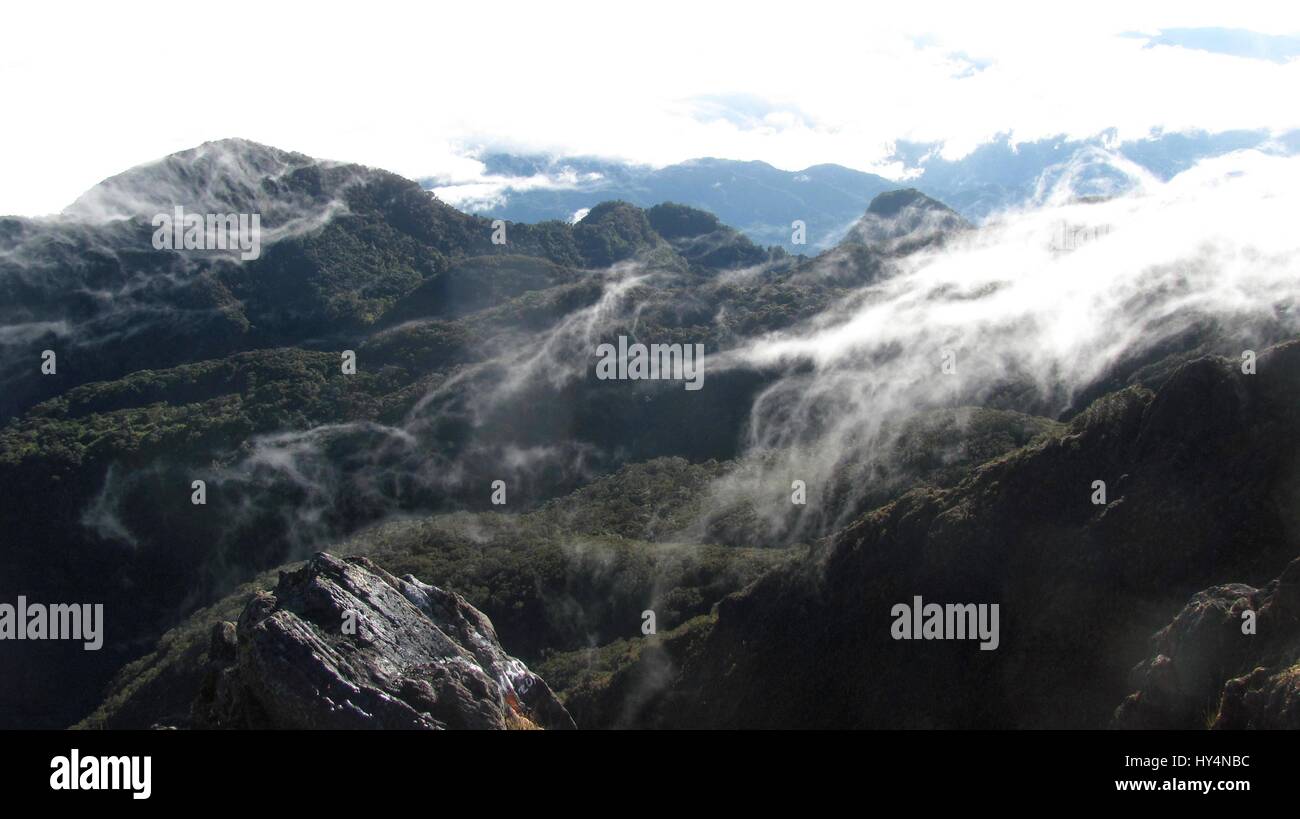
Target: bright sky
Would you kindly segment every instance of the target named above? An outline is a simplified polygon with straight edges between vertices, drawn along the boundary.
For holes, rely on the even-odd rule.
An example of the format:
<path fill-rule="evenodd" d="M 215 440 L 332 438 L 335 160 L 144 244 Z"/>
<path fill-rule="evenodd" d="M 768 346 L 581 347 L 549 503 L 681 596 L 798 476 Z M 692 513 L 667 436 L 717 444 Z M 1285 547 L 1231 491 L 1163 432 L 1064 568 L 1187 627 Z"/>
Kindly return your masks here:
<path fill-rule="evenodd" d="M 660 164 L 701 156 L 764 160 L 791 170 L 826 161 L 880 172 L 893 139 L 943 140 L 954 157 L 1003 131 L 1028 140 L 1061 133 L 1083 137 L 1114 126 L 1127 138 L 1152 129 L 1300 128 L 1300 60 L 1252 59 L 1164 45 L 1120 33 L 1203 27 L 1238 28 L 1275 36 L 1300 33 L 1300 5 L 1275 2 L 1135 2 L 1072 4 L 908 3 L 901 9 L 860 2 L 611 2 L 359 3 L 137 3 L 131 7 L 48 1 L 7 6 L 0 36 L 0 81 L 7 115 L 0 133 L 0 213 L 31 215 L 56 212 L 109 174 L 209 140 L 237 136 L 326 158 L 361 162 L 401 173 L 469 182 L 480 169 L 465 153 L 477 147 L 596 155 Z"/>

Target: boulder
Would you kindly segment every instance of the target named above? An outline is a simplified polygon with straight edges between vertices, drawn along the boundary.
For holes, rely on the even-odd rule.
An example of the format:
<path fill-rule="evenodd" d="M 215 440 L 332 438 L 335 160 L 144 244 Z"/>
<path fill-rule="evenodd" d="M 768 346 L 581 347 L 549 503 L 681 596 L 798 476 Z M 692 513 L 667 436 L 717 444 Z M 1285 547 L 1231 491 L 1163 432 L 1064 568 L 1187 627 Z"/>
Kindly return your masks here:
<path fill-rule="evenodd" d="M 1133 669 L 1134 690 L 1115 711 L 1115 727 L 1182 729 L 1204 727 L 1220 729 L 1272 728 L 1300 728 L 1300 559 L 1296 560 L 1276 579 L 1258 589 L 1242 584 L 1219 585 L 1196 594 L 1170 623 L 1152 637 L 1150 656 Z"/>
<path fill-rule="evenodd" d="M 574 722 L 546 683 L 502 649 L 490 620 L 457 594 L 421 582 L 411 575 L 399 579 L 362 557 L 339 558 L 320 552 L 299 569 L 281 574 L 275 590 L 251 598 L 233 629 L 218 623 L 212 639 L 223 648 L 211 656 L 228 660 L 213 667 L 191 709 L 196 728 L 363 729 L 489 729 L 574 728 Z"/>

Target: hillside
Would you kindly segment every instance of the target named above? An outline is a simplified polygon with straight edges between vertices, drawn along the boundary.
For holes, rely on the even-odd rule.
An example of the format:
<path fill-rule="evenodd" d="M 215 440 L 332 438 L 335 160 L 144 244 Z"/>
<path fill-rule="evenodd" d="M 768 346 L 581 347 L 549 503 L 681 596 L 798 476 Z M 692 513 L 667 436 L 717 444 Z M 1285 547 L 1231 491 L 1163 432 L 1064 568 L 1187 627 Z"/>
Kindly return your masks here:
<path fill-rule="evenodd" d="M 1164 258 L 1107 289 L 1115 264 L 1034 245 L 1027 264 L 1020 237 L 972 225 L 945 204 L 914 189 L 885 191 L 863 203 L 842 240 L 813 256 L 758 245 L 720 215 L 676 201 L 595 203 L 581 220 L 499 224 L 455 209 L 398 175 L 226 139 L 106 179 L 54 220 L 0 220 L 1 494 L 0 595 L 104 602 L 109 632 L 103 652 L 17 643 L 19 674 L 0 697 L 0 725 L 117 727 L 202 724 L 213 712 L 191 706 L 229 659 L 212 628 L 240 618 L 255 591 L 270 591 L 321 550 L 445 590 L 490 619 L 501 650 L 543 678 L 580 726 L 1102 727 L 1133 688 L 1125 675 L 1146 656 L 1146 641 L 1201 589 L 1227 583 L 1268 584 L 1295 556 L 1297 328 L 1291 290 L 1270 286 L 1267 305 L 1240 294 L 1229 310 L 1204 295 L 1208 258 Z M 1006 611 L 1000 649 L 986 654 L 962 644 L 890 641 L 889 607 L 914 596 L 999 602 Z M 151 218 L 178 203 L 190 210 L 263 214 L 259 257 L 153 248 Z M 663 378 L 605 378 L 599 349 L 616 343 L 701 348 L 696 390 L 667 368 Z M 1095 310 L 1097 328 L 1071 318 L 1054 300 Z M 1242 350 L 1259 351 L 1257 374 L 1240 369 Z M 1088 500 L 1095 479 L 1110 486 L 1106 504 Z M 58 352 L 57 373 L 40 372 L 45 349 Z M 295 602 L 289 615 L 325 628 Z"/>

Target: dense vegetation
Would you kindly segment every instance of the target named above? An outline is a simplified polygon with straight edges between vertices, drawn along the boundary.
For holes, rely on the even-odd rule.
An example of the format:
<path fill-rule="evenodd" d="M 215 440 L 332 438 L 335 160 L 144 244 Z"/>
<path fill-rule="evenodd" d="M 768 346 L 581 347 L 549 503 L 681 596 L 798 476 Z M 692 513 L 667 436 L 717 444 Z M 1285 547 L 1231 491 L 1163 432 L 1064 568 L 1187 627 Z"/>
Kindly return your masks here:
<path fill-rule="evenodd" d="M 1143 447 L 1194 445 L 1144 416 L 1177 396 L 1188 360 L 1232 348 L 1233 334 L 1212 321 L 1195 322 L 1170 344 L 1135 351 L 1075 397 L 1088 412 L 1042 417 L 1062 401 L 1015 374 L 947 406 L 884 424 L 871 462 L 839 464 L 811 512 L 791 505 L 789 479 L 763 482 L 771 454 L 745 448 L 754 401 L 779 375 L 763 366 L 732 366 L 708 372 L 708 389 L 690 393 L 674 382 L 609 382 L 594 378 L 594 345 L 616 338 L 703 345 L 710 355 L 813 318 L 890 274 L 898 249 L 870 242 L 862 230 L 814 259 L 758 246 L 708 213 L 678 204 L 601 203 L 577 223 L 506 224 L 506 244 L 494 244 L 491 221 L 461 213 L 393 174 L 238 143 L 223 146 L 250 177 L 228 180 L 200 152 L 108 180 L 91 205 L 194 184 L 223 208 L 261 207 L 272 233 L 257 261 L 148 252 L 147 215 L 109 223 L 0 221 L 0 322 L 45 330 L 4 336 L 4 426 L 0 428 L 1 594 L 106 602 L 111 648 L 93 657 L 27 652 L 0 722 L 29 724 L 110 726 L 186 725 L 189 703 L 203 678 L 212 623 L 235 618 L 249 594 L 316 549 L 368 556 L 385 569 L 456 590 L 493 619 L 505 649 L 535 666 L 562 695 L 581 725 L 809 722 L 807 712 L 762 711 L 720 664 L 730 661 L 804 702 L 824 697 L 865 725 L 880 716 L 806 684 L 791 656 L 812 667 L 874 668 L 824 653 L 831 629 L 857 630 L 865 594 L 877 605 L 896 590 L 888 579 L 992 582 L 983 553 L 1007 556 L 1058 585 L 1024 598 L 1035 605 L 1084 607 L 1068 570 L 1101 584 L 1124 578 L 1119 538 L 1091 559 L 1094 534 L 1123 515 L 1093 521 L 1061 511 L 1080 464 L 1138 470 Z M 1190 570 L 1169 593 L 1145 556 L 1150 588 L 1106 600 L 1153 623 L 1187 585 L 1213 575 Z M 1040 502 L 1080 527 L 1058 541 L 1074 551 L 1059 574 L 1040 565 L 1058 542 Z M 884 200 L 869 217 L 944 207 L 909 192 Z M 1059 667 L 1088 674 L 1096 657 L 1062 648 Z M 1096 632 L 1130 649 L 1136 638 L 1108 620 Z M 1272 540 L 1258 563 L 1212 563 L 1276 573 Z M 40 350 L 59 350 L 58 374 L 39 374 Z M 765 658 L 749 656 L 744 633 L 752 624 Z M 642 611 L 654 610 L 659 634 L 642 635 Z M 192 481 L 206 481 L 207 504 L 191 504 Z M 828 626 L 798 648 L 811 617 Z M 833 589 L 819 585 L 827 565 L 842 574 Z M 1086 703 L 1094 718 L 1113 686 Z M 495 480 L 507 485 L 505 504 L 492 501 Z M 356 373 L 344 371 L 344 350 L 356 353 Z M 1258 335 L 1283 336 L 1283 321 Z M 733 479 L 746 490 L 718 494 Z"/>

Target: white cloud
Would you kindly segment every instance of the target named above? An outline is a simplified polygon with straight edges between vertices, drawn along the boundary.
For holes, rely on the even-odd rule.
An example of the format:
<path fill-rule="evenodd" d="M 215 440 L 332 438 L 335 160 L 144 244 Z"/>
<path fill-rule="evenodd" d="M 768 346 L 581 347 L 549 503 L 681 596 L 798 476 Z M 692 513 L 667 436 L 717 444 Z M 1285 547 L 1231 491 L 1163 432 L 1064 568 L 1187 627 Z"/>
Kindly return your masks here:
<path fill-rule="evenodd" d="M 795 474 L 812 486 L 842 485 L 849 494 L 873 485 L 870 480 L 852 480 L 880 466 L 893 473 L 895 423 L 932 408 L 989 405 L 1008 384 L 1038 387 L 1017 400 L 1042 399 L 1039 415 L 1056 416 L 1123 359 L 1154 349 L 1206 319 L 1225 327 L 1219 351 L 1233 358 L 1271 336 L 1288 337 L 1300 329 L 1300 239 L 1291 225 L 1300 202 L 1300 157 L 1276 157 L 1247 150 L 1203 161 L 1165 183 L 1148 176 L 1132 192 L 1103 202 L 1058 204 L 1067 197 L 1045 196 L 1046 205 L 1015 212 L 933 250 L 903 258 L 894 274 L 862 289 L 802 325 L 764 336 L 708 359 L 709 372 L 758 365 L 781 375 L 756 401 L 749 417 L 749 455 L 767 454 L 766 470 L 724 478 L 718 496 L 775 485 Z M 947 376 L 940 367 L 949 352 L 956 368 Z M 1063 242 L 1066 232 L 1085 241 Z"/>
<path fill-rule="evenodd" d="M 90 3 L 32 3 L 10 9 L 0 40 L 0 80 L 6 89 L 6 126 L 0 136 L 0 213 L 57 212 L 98 180 L 138 163 L 224 136 L 240 136 L 309 154 L 385 167 L 403 174 L 473 180 L 478 169 L 463 149 L 468 145 L 611 156 L 659 165 L 696 156 L 761 159 L 790 170 L 825 161 L 876 171 L 894 139 L 947 140 L 945 155 L 959 154 L 1002 131 L 1027 139 L 1063 132 L 1082 137 L 1114 125 L 1124 137 L 1153 128 L 1300 127 L 1300 110 L 1289 104 L 1300 88 L 1300 61 L 1280 64 L 1146 44 L 1120 32 L 1215 25 L 1282 34 L 1299 30 L 1300 10 L 1279 4 L 1113 3 L 1045 10 L 1040 3 L 1007 5 L 992 14 L 984 4 L 931 3 L 890 10 L 867 4 L 753 3 L 739 7 L 669 1 L 639 10 L 586 1 L 556 8 L 519 2 L 422 7 L 384 2 L 277 7 L 240 0 L 213 11 L 166 4 L 125 9 Z M 741 116 L 699 117 L 699 100 L 744 98 L 769 105 Z"/>

